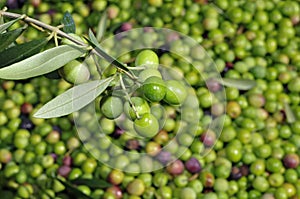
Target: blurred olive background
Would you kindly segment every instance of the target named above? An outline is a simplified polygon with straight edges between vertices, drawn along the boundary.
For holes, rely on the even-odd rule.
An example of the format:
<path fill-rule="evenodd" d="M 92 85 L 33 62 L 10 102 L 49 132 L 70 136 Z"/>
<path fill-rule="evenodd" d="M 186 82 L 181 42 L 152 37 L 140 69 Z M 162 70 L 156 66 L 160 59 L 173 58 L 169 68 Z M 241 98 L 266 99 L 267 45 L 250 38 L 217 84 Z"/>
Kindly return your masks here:
<path fill-rule="evenodd" d="M 273 199 L 300 198 L 300 168 L 299 164 L 300 146 L 300 79 L 299 75 L 300 61 L 300 2 L 296 0 L 159 0 L 105 0 L 85 1 L 1 0 L 0 5 L 8 7 L 8 11 L 26 14 L 48 24 L 59 26 L 65 12 L 70 12 L 76 25 L 76 35 L 87 35 L 89 27 L 96 32 L 102 13 L 107 12 L 107 29 L 105 37 L 134 28 L 155 26 L 173 29 L 191 37 L 204 47 L 208 54 L 214 61 L 222 77 L 255 80 L 257 85 L 248 91 L 241 91 L 233 87 L 225 87 L 227 99 L 226 108 L 217 103 L 209 101 L 209 92 L 220 85 L 201 83 L 201 77 L 193 67 L 185 64 L 168 52 L 160 52 L 160 62 L 171 65 L 184 75 L 195 88 L 203 114 L 199 127 L 199 131 L 190 148 L 176 163 L 165 169 L 149 173 L 127 173 L 110 168 L 95 159 L 82 145 L 77 135 L 71 116 L 46 120 L 31 117 L 36 110 L 54 97 L 73 86 L 60 78 L 55 79 L 44 76 L 22 81 L 0 81 L 0 188 L 1 198 L 43 198 L 84 198 L 55 178 L 57 174 L 68 181 L 80 178 L 97 180 L 91 184 L 76 184 L 76 189 L 93 198 L 109 199 L 113 198 L 144 199 L 157 198 L 202 199 L 259 199 Z M 205 130 L 212 116 L 224 114 L 225 121 L 221 136 L 216 141 L 216 135 Z M 22 43 L 47 35 L 30 26 L 16 42 Z M 100 121 L 110 134 L 116 131 L 114 122 L 104 119 Z M 161 146 L 167 134 L 162 133 L 153 141 L 155 146 Z M 295 117 L 292 123 L 287 120 L 287 111 L 284 104 L 289 105 Z M 200 156 L 206 147 L 211 145 L 210 141 L 216 143 L 206 157 Z M 178 43 L 172 47 L 189 53 L 182 43 Z M 136 54 L 132 53 L 129 57 L 123 57 L 124 61 L 131 60 Z M 171 126 L 176 122 L 173 115 L 170 119 Z M 122 136 L 121 141 L 125 143 L 130 139 Z M 16 23 L 12 28 L 18 28 L 23 23 Z M 175 40 L 179 35 L 173 35 L 169 40 Z M 209 137 L 208 142 L 202 142 L 205 136 Z M 176 112 L 172 108 L 169 114 Z M 110 183 L 107 188 L 104 182 Z M 87 121 L 88 116 L 81 120 Z"/>

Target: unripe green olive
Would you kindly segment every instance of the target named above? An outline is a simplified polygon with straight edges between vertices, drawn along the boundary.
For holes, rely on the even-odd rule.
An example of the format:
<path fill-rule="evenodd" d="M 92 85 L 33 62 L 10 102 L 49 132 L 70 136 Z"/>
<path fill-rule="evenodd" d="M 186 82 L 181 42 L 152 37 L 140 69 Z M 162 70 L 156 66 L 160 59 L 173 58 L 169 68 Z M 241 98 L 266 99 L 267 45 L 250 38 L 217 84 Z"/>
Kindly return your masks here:
<path fill-rule="evenodd" d="M 73 60 L 60 69 L 59 70 L 59 74 L 68 82 L 72 84 L 78 84 L 86 82 L 90 77 L 90 73 L 88 67 L 83 63 L 78 62 L 80 61 L 74 60 Z"/>
<path fill-rule="evenodd" d="M 3 148 L 4 149 L 0 149 L 0 163 L 8 163 L 10 160 L 11 162 L 12 156 L 11 152 L 7 149 Z"/>
<path fill-rule="evenodd" d="M 184 85 L 180 82 L 175 80 L 170 80 L 166 81 L 166 94 L 163 100 L 172 105 L 181 105 L 185 100 L 187 96 L 187 90 Z"/>
<path fill-rule="evenodd" d="M 122 114 L 123 110 L 123 103 L 121 98 L 114 96 L 110 96 L 102 99 L 100 103 L 100 107 L 102 114 L 106 117 L 110 119 L 114 119 L 118 117 Z"/>
<path fill-rule="evenodd" d="M 135 62 L 135 66 L 148 66 L 146 67 L 157 69 L 159 64 L 159 60 L 158 57 L 155 52 L 152 51 L 147 49 L 140 52 L 137 56 Z"/>
<path fill-rule="evenodd" d="M 134 127 L 137 133 L 142 136 L 145 137 L 152 137 L 156 135 L 158 133 L 159 129 L 159 125 L 158 121 L 155 117 L 155 116 L 149 113 L 147 113 L 142 116 L 134 121 Z"/>
<path fill-rule="evenodd" d="M 156 69 L 150 68 L 148 68 L 146 69 L 141 72 L 140 73 L 138 77 L 139 82 L 143 82 L 150 77 L 154 76 L 162 78 L 162 76 L 160 72 Z"/>
<path fill-rule="evenodd" d="M 117 185 L 121 184 L 124 178 L 124 173 L 122 171 L 115 169 L 113 170 L 109 173 L 108 178 L 107 180 L 111 183 L 115 185 Z"/>
<path fill-rule="evenodd" d="M 135 120 L 137 117 L 136 113 L 140 116 L 141 116 L 146 113 L 148 113 L 150 112 L 150 108 L 147 102 L 143 98 L 139 97 L 132 97 L 131 100 L 135 108 L 135 111 L 128 101 L 124 103 L 126 104 L 124 106 L 124 111 L 127 117 L 128 117 L 133 120 Z"/>
<path fill-rule="evenodd" d="M 19 187 L 18 186 L 17 192 L 19 197 L 24 198 L 30 198 L 30 196 L 31 194 L 29 189 L 24 185 L 23 185 Z"/>
<path fill-rule="evenodd" d="M 148 3 L 152 6 L 158 7 L 162 6 L 163 2 L 162 0 L 148 0 Z"/>
<path fill-rule="evenodd" d="M 145 186 L 143 181 L 140 179 L 135 179 L 127 185 L 127 192 L 131 194 L 132 195 L 139 196 L 143 194 L 145 190 Z"/>
<path fill-rule="evenodd" d="M 148 77 L 150 78 L 146 79 L 142 86 L 143 93 L 147 99 L 148 99 L 153 102 L 157 102 L 161 101 L 164 97 L 166 93 L 166 88 L 165 83 L 161 78 L 154 76 L 152 77 Z"/>

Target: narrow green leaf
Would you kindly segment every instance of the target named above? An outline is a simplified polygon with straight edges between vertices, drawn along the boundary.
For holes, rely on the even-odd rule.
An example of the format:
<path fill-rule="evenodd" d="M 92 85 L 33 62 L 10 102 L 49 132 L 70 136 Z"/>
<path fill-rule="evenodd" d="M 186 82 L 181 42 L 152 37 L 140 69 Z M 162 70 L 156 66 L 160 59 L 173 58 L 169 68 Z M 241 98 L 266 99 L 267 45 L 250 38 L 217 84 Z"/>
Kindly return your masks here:
<path fill-rule="evenodd" d="M 13 42 L 20 36 L 25 29 L 23 28 L 20 28 L 10 31 L 0 34 L 0 52 L 4 50 Z"/>
<path fill-rule="evenodd" d="M 25 59 L 31 56 L 40 52 L 43 47 L 47 44 L 48 40 L 46 39 L 40 39 L 38 40 L 33 40 L 29 42 L 24 43 L 19 45 L 16 45 L 7 49 L 0 54 L 0 68 L 17 62 Z"/>
<path fill-rule="evenodd" d="M 120 26 L 124 23 L 122 22 L 117 22 L 119 23 L 111 24 L 110 24 L 109 28 L 109 32 L 115 32 L 119 27 L 120 29 Z"/>
<path fill-rule="evenodd" d="M 55 47 L 35 55 L 16 63 L 6 67 L 0 69 L 0 78 L 5 79 L 11 79 L 15 80 L 20 79 L 25 79 L 45 74 L 53 71 L 63 66 L 69 62 L 79 57 L 84 54 L 87 50 L 83 48 L 79 48 L 78 46 L 68 45 L 63 45 L 61 46 Z"/>
<path fill-rule="evenodd" d="M 98 179 L 87 179 L 80 178 L 70 181 L 74 184 L 79 185 L 85 185 L 91 188 L 106 188 L 111 186 L 111 184 L 104 180 Z"/>
<path fill-rule="evenodd" d="M 0 15 L 0 25 L 4 24 L 4 20 L 3 15 Z"/>
<path fill-rule="evenodd" d="M 81 84 L 73 87 L 60 95 L 56 97 L 46 104 L 34 114 L 34 117 L 41 118 L 52 118 L 57 117 L 64 116 L 79 110 L 84 107 L 90 103 L 106 89 L 109 85 L 113 78 L 110 77 L 106 79 L 93 81 Z"/>
<path fill-rule="evenodd" d="M 55 178 L 60 182 L 66 187 L 67 191 L 73 195 L 79 198 L 88 199 L 92 199 L 91 197 L 85 194 L 74 186 L 68 182 L 62 180 L 58 178 Z"/>
<path fill-rule="evenodd" d="M 74 21 L 71 14 L 69 12 L 65 12 L 64 17 L 63 15 L 62 23 L 64 26 L 63 28 L 64 32 L 69 33 L 75 33 L 76 31 L 76 29 Z"/>
<path fill-rule="evenodd" d="M 286 117 L 288 123 L 292 123 L 296 121 L 295 115 L 294 114 L 291 108 L 288 103 L 285 102 L 284 105 L 284 110 Z"/>
<path fill-rule="evenodd" d="M 98 41 L 101 41 L 105 33 L 106 28 L 107 16 L 107 12 L 104 12 L 102 15 L 102 16 L 98 24 L 97 31 L 97 35 L 96 37 Z"/>
<path fill-rule="evenodd" d="M 252 88 L 256 85 L 256 82 L 254 80 L 244 79 L 225 78 L 221 78 L 223 79 L 216 79 L 216 81 L 217 81 L 224 86 L 232 87 L 236 88 L 240 90 L 248 90 Z"/>
<path fill-rule="evenodd" d="M 91 29 L 89 29 L 89 38 L 90 40 L 93 45 L 99 47 L 101 50 L 102 48 L 99 43 L 97 39 Z"/>
<path fill-rule="evenodd" d="M 111 63 L 116 66 L 123 70 L 128 72 L 129 70 L 124 64 L 120 62 L 115 58 L 106 53 L 105 51 L 100 45 L 97 40 L 97 39 L 91 30 L 89 30 L 89 39 L 91 40 L 88 40 L 92 45 L 95 49 L 95 51 L 101 55 L 104 59 L 110 63 Z"/>
<path fill-rule="evenodd" d="M 12 20 L 1 25 L 0 26 L 0 33 L 2 33 L 3 32 L 16 22 L 20 20 L 22 17 L 19 17 L 19 18 Z"/>

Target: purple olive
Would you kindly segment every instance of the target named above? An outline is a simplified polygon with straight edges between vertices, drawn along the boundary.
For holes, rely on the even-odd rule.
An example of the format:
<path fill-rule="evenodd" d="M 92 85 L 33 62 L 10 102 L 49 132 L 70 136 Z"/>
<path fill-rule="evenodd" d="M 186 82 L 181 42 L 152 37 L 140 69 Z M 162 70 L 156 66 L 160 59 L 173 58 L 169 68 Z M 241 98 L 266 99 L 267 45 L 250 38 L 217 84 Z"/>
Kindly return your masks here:
<path fill-rule="evenodd" d="M 62 176 L 63 177 L 67 177 L 71 171 L 71 167 L 67 166 L 68 165 L 64 165 L 58 168 L 58 175 Z"/>
<path fill-rule="evenodd" d="M 200 162 L 195 158 L 194 157 L 190 158 L 187 162 L 186 160 L 185 166 L 188 171 L 194 174 L 195 173 L 199 173 L 201 170 L 202 169 L 201 166 Z"/>

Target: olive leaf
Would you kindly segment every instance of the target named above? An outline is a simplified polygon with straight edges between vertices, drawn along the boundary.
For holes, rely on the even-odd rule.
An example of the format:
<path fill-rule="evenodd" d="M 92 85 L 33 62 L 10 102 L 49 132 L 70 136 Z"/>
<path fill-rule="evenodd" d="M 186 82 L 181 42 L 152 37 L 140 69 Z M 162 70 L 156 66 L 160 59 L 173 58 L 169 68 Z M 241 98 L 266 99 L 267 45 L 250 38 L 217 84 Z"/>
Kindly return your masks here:
<path fill-rule="evenodd" d="M 285 102 L 284 105 L 284 110 L 286 117 L 288 123 L 292 123 L 296 121 L 295 115 L 294 114 L 291 108 L 288 103 Z"/>
<path fill-rule="evenodd" d="M 65 13 L 62 20 L 62 24 L 64 25 L 63 28 L 64 32 L 69 33 L 75 33 L 76 31 L 76 29 L 74 21 L 71 14 L 69 12 L 65 12 Z"/>
<path fill-rule="evenodd" d="M 68 182 L 64 181 L 59 178 L 55 178 L 65 186 L 67 191 L 71 194 L 75 196 L 77 197 L 75 198 L 91 199 L 92 199 L 91 197 L 85 194 L 81 191 L 78 189 L 73 185 Z"/>
<path fill-rule="evenodd" d="M 105 33 L 106 28 L 107 16 L 107 12 L 104 12 L 98 24 L 97 31 L 97 35 L 96 37 L 98 41 L 101 41 Z"/>
<path fill-rule="evenodd" d="M 0 15 L 0 24 L 1 26 L 4 22 L 4 20 L 3 15 Z"/>
<path fill-rule="evenodd" d="M 25 79 L 45 74 L 53 71 L 63 66 L 69 62 L 79 57 L 88 51 L 84 48 L 81 48 L 77 46 L 71 45 L 63 45 L 61 46 L 55 47 L 42 52 L 21 61 L 0 69 L 0 78 L 5 79 L 11 79 L 16 80 L 21 79 Z"/>
<path fill-rule="evenodd" d="M 42 48 L 47 44 L 48 40 L 46 39 L 40 39 L 38 40 L 33 40 L 29 42 L 24 43 L 19 45 L 16 45 L 7 49 L 0 54 L 0 68 L 17 62 L 27 58 L 37 53 L 39 53 Z"/>
<path fill-rule="evenodd" d="M 232 87 L 236 88 L 240 90 L 248 90 L 252 88 L 256 85 L 256 82 L 254 80 L 244 79 L 225 78 L 221 78 L 223 79 L 214 79 L 218 82 L 224 86 Z"/>
<path fill-rule="evenodd" d="M 0 33 L 2 33 L 3 32 L 16 22 L 23 18 L 23 16 L 20 17 L 5 23 L 1 25 L 0 26 Z"/>
<path fill-rule="evenodd" d="M 120 62 L 115 58 L 106 53 L 104 49 L 101 47 L 91 29 L 89 31 L 89 40 L 88 40 L 92 45 L 93 46 L 95 51 L 107 61 L 110 63 L 111 63 L 121 69 L 128 72 L 129 70 L 124 64 Z"/>
<path fill-rule="evenodd" d="M 51 118 L 64 116 L 79 110 L 81 109 L 90 103 L 105 90 L 113 79 L 114 78 L 110 77 L 105 79 L 92 81 L 75 86 L 56 97 L 46 104 L 34 114 L 34 117 L 41 118 Z"/>
<path fill-rule="evenodd" d="M 89 179 L 80 178 L 70 181 L 74 184 L 79 185 L 83 184 L 91 188 L 106 188 L 111 186 L 111 184 L 104 180 L 98 179 Z"/>
<path fill-rule="evenodd" d="M 4 50 L 13 42 L 20 36 L 25 29 L 24 27 L 22 28 L 20 28 L 10 31 L 0 34 L 0 52 Z"/>

